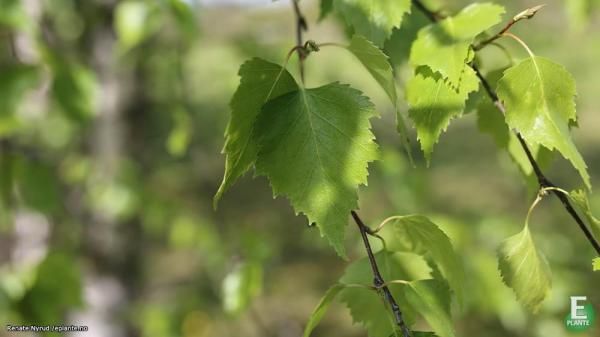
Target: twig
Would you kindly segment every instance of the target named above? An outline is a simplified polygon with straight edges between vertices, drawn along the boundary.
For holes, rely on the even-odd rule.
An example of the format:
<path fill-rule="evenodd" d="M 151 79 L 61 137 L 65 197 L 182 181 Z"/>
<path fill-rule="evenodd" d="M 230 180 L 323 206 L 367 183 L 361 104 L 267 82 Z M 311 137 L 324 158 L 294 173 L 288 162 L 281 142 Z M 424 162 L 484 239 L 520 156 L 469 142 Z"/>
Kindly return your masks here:
<path fill-rule="evenodd" d="M 303 46 L 303 32 L 307 30 L 308 26 L 304 17 L 299 7 L 298 0 L 292 0 L 294 12 L 296 20 L 296 46 Z M 304 60 L 307 56 L 304 50 L 302 48 L 298 50 L 300 75 L 302 83 L 304 83 Z"/>
<path fill-rule="evenodd" d="M 516 23 L 522 20 L 526 19 L 530 19 L 534 17 L 537 12 L 546 5 L 540 5 L 525 10 L 513 17 L 506 25 L 506 26 L 497 33 L 491 37 L 473 46 L 473 50 L 477 51 L 483 48 L 501 37 Z"/>
<path fill-rule="evenodd" d="M 403 318 L 401 310 L 388 287 L 380 272 L 374 255 L 368 239 L 367 235 L 370 230 L 368 228 L 362 221 L 355 211 L 351 211 L 351 215 L 359 228 L 364 245 L 367 252 L 369 261 L 372 269 L 374 278 L 373 280 L 375 288 L 381 289 L 383 297 L 389 304 L 394 315 L 395 321 L 400 330 L 402 331 L 403 337 L 410 337 L 411 334 Z"/>
<path fill-rule="evenodd" d="M 526 154 L 527 158 L 531 165 L 538 181 L 540 188 L 550 188 L 555 196 L 559 199 L 566 210 L 576 222 L 586 238 L 599 255 L 600 253 L 600 244 L 573 207 L 567 196 L 557 190 L 557 186 L 552 183 L 543 173 L 539 165 L 533 156 L 525 140 L 519 132 L 514 131 L 519 142 Z M 497 94 L 482 74 L 476 64 L 470 64 L 482 84 L 488 95 L 498 109 L 502 114 L 506 114 L 506 108 L 499 99 Z M 412 0 L 412 3 L 426 15 L 432 22 L 439 21 L 431 16 L 431 12 L 422 4 L 420 0 Z M 516 19 L 519 15 L 523 16 L 526 11 L 516 15 Z M 534 15 L 536 11 L 540 9 L 538 7 L 530 17 Z"/>

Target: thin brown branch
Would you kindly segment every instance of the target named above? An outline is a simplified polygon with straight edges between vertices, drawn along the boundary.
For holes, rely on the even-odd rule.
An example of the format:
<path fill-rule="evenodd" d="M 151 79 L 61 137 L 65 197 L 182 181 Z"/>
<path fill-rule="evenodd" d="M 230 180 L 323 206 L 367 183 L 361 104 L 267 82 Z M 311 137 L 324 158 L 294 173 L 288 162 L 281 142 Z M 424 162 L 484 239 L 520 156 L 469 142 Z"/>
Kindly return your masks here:
<path fill-rule="evenodd" d="M 296 23 L 296 46 L 304 46 L 303 37 L 303 32 L 308 30 L 308 26 L 306 20 L 301 11 L 298 2 L 300 0 L 292 0 Z M 304 83 L 304 60 L 307 55 L 304 49 L 297 49 L 299 60 L 299 65 L 300 75 L 302 83 Z"/>
<path fill-rule="evenodd" d="M 534 17 L 537 12 L 546 5 L 539 5 L 534 7 L 529 8 L 514 16 L 499 32 L 487 39 L 473 46 L 473 50 L 477 51 L 481 49 L 490 44 L 501 37 L 516 23 L 522 20 L 530 19 Z"/>
<path fill-rule="evenodd" d="M 401 310 L 393 296 L 379 270 L 378 265 L 369 242 L 367 234 L 372 231 L 363 222 L 355 211 L 351 211 L 351 214 L 359 229 L 368 257 L 373 273 L 374 278 L 373 281 L 375 288 L 380 289 L 384 299 L 389 305 L 394 315 L 395 321 L 399 329 L 402 331 L 403 337 L 410 337 L 411 333 L 404 320 Z"/>
<path fill-rule="evenodd" d="M 600 256 L 600 244 L 580 216 L 578 215 L 567 196 L 561 193 L 556 190 L 552 190 L 553 194 L 560 200 L 564 208 L 575 221 L 583 233 L 586 238 L 594 249 Z M 527 144 L 519 132 L 514 131 L 518 140 L 526 155 L 532 167 L 538 181 L 540 188 L 556 188 L 557 186 L 551 183 L 549 179 L 544 174 L 539 165 L 533 156 Z M 472 67 L 487 93 L 494 104 L 502 114 L 506 114 L 506 108 L 500 100 L 497 94 L 482 74 L 477 65 L 471 64 Z M 518 21 L 524 18 L 530 18 L 542 7 L 538 6 L 522 12 L 513 18 L 513 21 Z M 420 0 L 412 0 L 412 3 L 428 17 L 433 22 L 438 21 L 426 7 L 422 3 Z"/>

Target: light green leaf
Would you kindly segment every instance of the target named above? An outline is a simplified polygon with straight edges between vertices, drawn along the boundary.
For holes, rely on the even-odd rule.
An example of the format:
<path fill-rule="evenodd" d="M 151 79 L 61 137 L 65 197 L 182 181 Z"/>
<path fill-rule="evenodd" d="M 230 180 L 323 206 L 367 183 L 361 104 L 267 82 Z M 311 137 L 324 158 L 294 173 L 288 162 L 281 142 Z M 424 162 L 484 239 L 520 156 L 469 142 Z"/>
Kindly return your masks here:
<path fill-rule="evenodd" d="M 461 260 L 454 250 L 450 240 L 446 234 L 435 224 L 425 216 L 417 215 L 408 215 L 399 217 L 386 225 L 381 231 L 381 235 L 389 239 L 386 240 L 388 249 L 395 251 L 408 251 L 423 255 L 429 254 L 439 268 L 443 276 L 447 279 L 450 286 L 457 296 L 460 302 L 463 298 L 464 272 Z"/>
<path fill-rule="evenodd" d="M 336 10 L 341 13 L 348 24 L 353 27 L 355 32 L 364 36 L 378 46 L 383 46 L 384 41 L 390 36 L 393 28 L 400 26 L 404 15 L 410 11 L 410 0 L 334 0 L 334 6 Z"/>
<path fill-rule="evenodd" d="M 600 257 L 593 259 L 593 271 L 600 271 Z"/>
<path fill-rule="evenodd" d="M 455 335 L 450 312 L 450 293 L 445 283 L 437 280 L 422 280 L 411 282 L 408 286 L 404 288 L 408 302 L 425 318 L 431 327 L 439 337 L 452 337 Z"/>
<path fill-rule="evenodd" d="M 600 240 L 600 220 L 595 217 L 592 213 L 590 205 L 589 200 L 585 191 L 581 190 L 570 191 L 569 196 L 578 210 L 583 213 L 587 220 L 590 227 L 595 238 Z"/>
<path fill-rule="evenodd" d="M 368 172 L 367 167 L 369 162 L 377 159 L 378 151 L 371 132 L 369 119 L 376 115 L 373 104 L 358 91 L 346 85 L 334 83 L 313 89 L 303 89 L 285 95 L 268 102 L 257 122 L 256 133 L 261 148 L 256 163 L 257 173 L 269 177 L 275 196 L 284 195 L 288 197 L 297 213 L 305 213 L 310 223 L 316 223 L 320 230 L 336 250 L 340 256 L 345 257 L 345 250 L 343 244 L 344 234 L 350 211 L 357 207 L 357 192 L 359 184 L 366 184 Z"/>
<path fill-rule="evenodd" d="M 63 200 L 57 174 L 53 169 L 44 163 L 23 157 L 16 161 L 16 168 L 14 169 L 17 186 L 22 199 L 27 206 L 47 214 L 52 214 L 58 212 L 62 206 L 61 201 Z"/>
<path fill-rule="evenodd" d="M 576 93 L 574 80 L 565 68 L 545 58 L 535 56 L 527 59 L 515 66 L 508 69 L 500 80 L 497 89 L 498 95 L 506 107 L 506 120 L 509 126 L 520 132 L 529 145 L 541 145 L 550 150 L 557 149 L 578 171 L 587 187 L 592 188 L 586 165 L 570 137 L 569 123 L 576 120 L 575 104 L 574 99 Z"/>
<path fill-rule="evenodd" d="M 471 61 L 474 55 L 471 45 L 475 37 L 499 22 L 504 11 L 502 6 L 489 3 L 476 3 L 468 6 L 456 15 L 427 26 L 420 30 L 411 50 L 410 63 L 414 66 L 427 65 L 435 72 L 439 72 L 443 77 L 448 79 L 455 86 L 460 83 L 467 68 L 467 63 Z"/>
<path fill-rule="evenodd" d="M 388 58 L 379 48 L 363 37 L 359 35 L 354 35 L 348 50 L 354 54 L 373 77 L 382 87 L 390 99 L 396 110 L 397 126 L 397 130 L 400 135 L 401 142 L 412 163 L 412 156 L 410 150 L 410 143 L 408 137 L 408 133 L 402 116 L 399 111 L 398 103 L 393 70 Z"/>
<path fill-rule="evenodd" d="M 340 292 L 340 299 L 349 309 L 354 322 L 363 325 L 369 337 L 388 337 L 394 333 L 396 329 L 395 321 L 386 303 L 378 293 L 367 288 L 348 287 Z M 354 285 L 358 284 L 373 285 L 373 277 L 368 258 L 364 258 L 354 262 L 347 267 L 339 282 L 348 285 Z M 407 279 L 402 266 L 396 258 L 395 254 L 385 251 L 374 254 L 381 273 L 385 281 Z M 389 288 L 400 308 L 404 319 L 409 327 L 415 322 L 415 312 L 409 305 L 402 290 L 403 285 L 393 283 Z"/>
<path fill-rule="evenodd" d="M 406 96 L 409 106 L 409 115 L 413 121 L 417 130 L 417 135 L 426 158 L 429 163 L 434 145 L 438 140 L 442 132 L 446 129 L 449 124 L 451 119 L 460 116 L 465 108 L 465 102 L 470 92 L 477 90 L 479 83 L 474 71 L 469 67 L 465 68 L 463 78 L 458 88 L 453 87 L 436 74 L 428 73 L 427 68 L 420 67 L 414 77 L 409 80 L 406 87 Z"/>
<path fill-rule="evenodd" d="M 251 301 L 261 292 L 263 277 L 263 270 L 260 264 L 253 262 L 240 264 L 225 277 L 222 284 L 222 294 L 224 311 L 231 314 L 238 314 L 247 308 Z"/>
<path fill-rule="evenodd" d="M 388 58 L 378 47 L 362 36 L 358 35 L 354 35 L 348 48 L 348 50 L 354 54 L 373 77 L 382 87 L 394 105 L 397 106 L 397 97 L 393 71 Z"/>
<path fill-rule="evenodd" d="M 296 82 L 288 72 L 278 65 L 259 58 L 254 58 L 244 63 L 240 68 L 239 73 L 241 78 L 240 84 L 235 93 L 230 104 L 231 110 L 231 117 L 225 134 L 226 140 L 223 152 L 227 155 L 224 178 L 213 200 L 215 207 L 225 191 L 254 164 L 258 150 L 256 143 L 252 136 L 254 125 L 264 103 L 268 100 L 298 89 Z"/>
<path fill-rule="evenodd" d="M 140 43 L 147 36 L 149 27 L 148 22 L 150 16 L 153 9 L 154 8 L 143 1 L 133 0 L 120 2 L 115 9 L 115 21 L 114 19 L 115 31 L 119 39 L 119 42 L 124 49 L 129 49 L 134 47 Z"/>
<path fill-rule="evenodd" d="M 336 284 L 329 288 L 317 306 L 313 311 L 307 324 L 304 330 L 303 337 L 309 337 L 313 330 L 319 323 L 329 307 L 332 302 L 341 290 L 345 288 L 346 286 L 342 284 Z"/>
<path fill-rule="evenodd" d="M 505 240 L 498 250 L 499 266 L 505 284 L 512 288 L 520 302 L 529 309 L 536 313 L 541 303 L 546 297 L 551 288 L 551 272 L 548 263 L 543 254 L 536 246 L 532 238 L 527 223 L 523 231 Z"/>

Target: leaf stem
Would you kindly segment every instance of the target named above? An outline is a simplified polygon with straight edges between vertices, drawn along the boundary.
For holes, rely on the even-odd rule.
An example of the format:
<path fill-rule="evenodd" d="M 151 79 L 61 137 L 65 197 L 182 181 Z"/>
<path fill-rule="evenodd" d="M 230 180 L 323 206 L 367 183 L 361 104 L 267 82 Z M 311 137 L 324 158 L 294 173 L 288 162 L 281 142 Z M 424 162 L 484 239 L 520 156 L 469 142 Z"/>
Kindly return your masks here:
<path fill-rule="evenodd" d="M 535 55 L 524 41 L 517 36 L 511 33 L 507 32 L 505 33 L 503 33 L 502 36 L 506 36 L 511 38 L 518 42 L 527 51 L 531 58 L 534 58 L 535 56 Z"/>
<path fill-rule="evenodd" d="M 506 25 L 506 26 L 497 33 L 491 37 L 473 46 L 474 51 L 480 50 L 486 46 L 490 44 L 504 35 L 509 31 L 514 24 L 524 19 L 531 19 L 539 10 L 546 5 L 540 5 L 525 10 L 513 17 Z"/>
<path fill-rule="evenodd" d="M 388 287 L 379 270 L 378 265 L 369 242 L 367 234 L 368 234 L 368 228 L 363 222 L 355 211 L 351 211 L 351 214 L 359 229 L 368 257 L 373 272 L 374 280 L 373 280 L 375 288 L 381 289 L 383 297 L 388 304 L 389 304 L 394 315 L 396 325 L 400 328 L 404 337 L 410 337 L 411 333 L 404 320 L 401 310 Z"/>
<path fill-rule="evenodd" d="M 560 201 L 565 209 L 577 224 L 584 235 L 596 252 L 600 255 L 600 242 L 595 238 L 590 230 L 572 206 L 568 196 L 557 190 L 553 189 L 552 192 Z M 514 131 L 533 169 L 541 188 L 557 187 L 548 180 L 540 168 L 539 165 L 533 156 L 527 144 L 519 132 Z M 484 77 L 476 64 L 470 64 L 482 84 L 488 95 L 498 109 L 502 114 L 506 114 L 506 109 L 504 105 L 499 99 L 496 93 L 489 83 Z M 420 0 L 412 0 L 412 3 L 428 17 L 433 23 L 439 20 L 434 16 L 431 15 L 432 12 L 425 7 Z"/>

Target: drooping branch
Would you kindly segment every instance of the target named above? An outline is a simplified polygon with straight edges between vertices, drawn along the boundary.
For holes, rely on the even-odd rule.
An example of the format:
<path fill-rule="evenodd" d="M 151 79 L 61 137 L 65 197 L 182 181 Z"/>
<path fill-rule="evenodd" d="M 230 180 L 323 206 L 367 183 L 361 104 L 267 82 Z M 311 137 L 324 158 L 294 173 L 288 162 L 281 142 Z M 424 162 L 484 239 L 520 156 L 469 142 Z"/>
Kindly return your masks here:
<path fill-rule="evenodd" d="M 557 190 L 552 190 L 552 192 L 560 201 L 565 209 L 575 221 L 589 242 L 600 256 L 600 244 L 597 238 L 595 238 L 590 230 L 575 210 L 567 196 Z M 540 188 L 557 188 L 544 174 L 539 165 L 533 156 L 526 142 L 520 133 L 515 130 L 513 130 L 531 165 L 538 181 Z M 470 65 L 476 73 L 486 92 L 495 105 L 502 114 L 506 114 L 506 109 L 503 103 L 499 99 L 497 94 L 485 78 L 476 64 L 472 63 Z M 541 7 L 538 6 L 523 12 L 514 17 L 505 28 L 494 36 L 498 36 L 485 44 L 492 42 L 506 32 L 516 22 L 524 18 L 531 18 Z M 412 3 L 428 17 L 430 21 L 435 22 L 439 20 L 435 13 L 431 11 L 419 0 L 412 0 Z"/>
<path fill-rule="evenodd" d="M 359 229 L 366 250 L 373 274 L 374 278 L 373 280 L 375 288 L 380 289 L 383 297 L 390 307 L 394 315 L 395 322 L 399 329 L 402 331 L 403 337 L 411 337 L 410 330 L 409 330 L 404 320 L 401 310 L 393 296 L 379 270 L 378 265 L 369 242 L 367 234 L 371 232 L 370 228 L 366 226 L 355 211 L 351 211 L 351 214 Z"/>
<path fill-rule="evenodd" d="M 410 331 L 404 320 L 402 313 L 399 306 L 381 274 L 370 244 L 368 240 L 367 234 L 376 235 L 371 229 L 365 225 L 355 211 L 350 212 L 359 229 L 368 257 L 373 272 L 374 282 L 374 287 L 381 292 L 384 299 L 391 309 L 397 326 L 402 332 L 403 337 L 411 337 Z M 303 38 L 303 32 L 309 28 L 298 4 L 298 0 L 292 0 L 296 21 L 296 46 L 289 52 L 288 57 L 295 51 L 299 54 L 299 65 L 302 84 L 304 81 L 304 66 L 303 61 L 310 52 L 314 51 L 318 51 L 320 46 L 310 40 L 304 43 Z M 336 45 L 330 43 L 322 45 Z"/>

